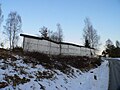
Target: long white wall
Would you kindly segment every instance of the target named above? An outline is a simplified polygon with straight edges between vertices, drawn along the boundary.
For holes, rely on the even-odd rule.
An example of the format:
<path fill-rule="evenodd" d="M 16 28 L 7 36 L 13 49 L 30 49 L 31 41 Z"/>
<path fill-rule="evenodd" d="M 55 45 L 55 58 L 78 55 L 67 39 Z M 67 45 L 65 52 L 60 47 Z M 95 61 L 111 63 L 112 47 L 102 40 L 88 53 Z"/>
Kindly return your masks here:
<path fill-rule="evenodd" d="M 41 40 L 37 39 L 24 37 L 24 44 L 23 45 L 24 51 L 33 51 L 45 53 L 47 54 L 58 55 L 60 54 L 60 45 L 56 43 L 45 40 Z M 95 50 L 83 47 L 79 47 L 71 45 L 65 44 L 61 44 L 61 54 L 63 55 L 67 55 L 82 56 L 91 56 L 91 52 L 94 57 L 95 53 Z"/>

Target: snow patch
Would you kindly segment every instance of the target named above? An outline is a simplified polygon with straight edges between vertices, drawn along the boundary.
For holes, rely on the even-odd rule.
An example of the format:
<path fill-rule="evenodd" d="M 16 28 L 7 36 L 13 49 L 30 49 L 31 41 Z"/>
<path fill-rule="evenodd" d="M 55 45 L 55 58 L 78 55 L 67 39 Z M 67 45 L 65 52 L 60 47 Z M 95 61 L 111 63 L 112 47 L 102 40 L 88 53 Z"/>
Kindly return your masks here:
<path fill-rule="evenodd" d="M 4 90 L 21 90 L 19 89 L 24 90 L 58 90 L 108 90 L 108 86 L 109 72 L 108 61 L 105 60 L 101 65 L 96 68 L 91 70 L 87 72 L 83 72 L 78 69 L 71 67 L 73 70 L 74 71 L 73 74 L 69 75 L 63 74 L 65 73 L 58 71 L 60 70 L 52 70 L 46 69 L 41 65 L 39 65 L 39 64 L 34 67 L 33 68 L 32 64 L 27 64 L 21 59 L 12 62 L 8 60 L 6 65 L 4 62 L 4 60 L 0 60 L 0 77 L 0 81 L 4 81 L 5 74 L 6 75 L 14 76 L 15 74 L 19 76 L 21 78 L 25 77 L 26 78 L 30 79 L 30 81 L 26 83 L 22 84 L 21 84 L 14 86 L 10 84 L 6 87 L 1 89 Z M 39 80 L 36 75 L 38 72 L 42 72 L 44 71 L 49 71 L 53 73 L 54 73 L 53 77 L 48 79 L 44 78 L 43 78 Z M 1 68 L 2 67 L 6 66 L 5 67 L 7 68 Z M 9 64 L 12 63 L 13 65 Z"/>

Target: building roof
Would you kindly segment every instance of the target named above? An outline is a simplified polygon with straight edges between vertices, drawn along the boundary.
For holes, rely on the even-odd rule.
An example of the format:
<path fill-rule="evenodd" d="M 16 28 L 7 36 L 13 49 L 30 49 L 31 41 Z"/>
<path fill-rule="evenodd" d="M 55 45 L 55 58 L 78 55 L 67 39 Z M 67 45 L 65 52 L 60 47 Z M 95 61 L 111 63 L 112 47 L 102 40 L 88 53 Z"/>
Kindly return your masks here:
<path fill-rule="evenodd" d="M 45 40 L 50 41 L 57 44 L 61 44 L 70 45 L 78 47 L 82 47 L 89 48 L 84 46 L 83 46 L 71 43 L 63 42 L 57 42 L 52 40 L 48 38 L 40 37 L 28 35 L 24 34 L 20 34 L 20 36 L 27 37 L 27 38 L 31 38 L 41 40 Z M 95 48 L 91 48 L 89 49 L 93 49 Z"/>

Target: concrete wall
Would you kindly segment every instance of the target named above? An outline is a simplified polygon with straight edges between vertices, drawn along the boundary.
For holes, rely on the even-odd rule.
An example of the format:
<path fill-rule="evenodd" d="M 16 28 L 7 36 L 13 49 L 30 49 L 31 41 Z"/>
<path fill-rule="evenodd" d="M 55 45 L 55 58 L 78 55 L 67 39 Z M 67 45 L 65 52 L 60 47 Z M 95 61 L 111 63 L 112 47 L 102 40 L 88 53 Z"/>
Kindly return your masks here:
<path fill-rule="evenodd" d="M 59 44 L 45 40 L 41 40 L 37 39 L 24 37 L 24 46 L 23 44 L 24 51 L 35 51 L 45 53 L 47 54 L 58 55 L 60 54 L 60 44 Z M 63 55 L 67 55 L 82 56 L 91 56 L 91 52 L 94 57 L 95 53 L 95 50 L 83 47 L 80 47 L 67 44 L 61 44 L 61 54 Z"/>

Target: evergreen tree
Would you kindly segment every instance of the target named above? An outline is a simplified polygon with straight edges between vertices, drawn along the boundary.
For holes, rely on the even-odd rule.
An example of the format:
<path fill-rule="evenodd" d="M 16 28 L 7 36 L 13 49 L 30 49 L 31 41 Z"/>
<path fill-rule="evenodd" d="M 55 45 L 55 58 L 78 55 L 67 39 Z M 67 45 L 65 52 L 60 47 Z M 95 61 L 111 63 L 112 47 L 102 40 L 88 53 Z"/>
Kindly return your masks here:
<path fill-rule="evenodd" d="M 90 48 L 90 44 L 86 36 L 85 43 L 85 47 L 86 47 Z"/>

